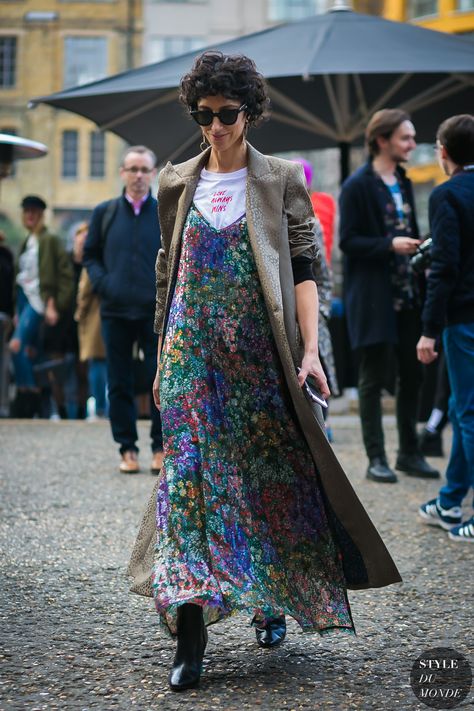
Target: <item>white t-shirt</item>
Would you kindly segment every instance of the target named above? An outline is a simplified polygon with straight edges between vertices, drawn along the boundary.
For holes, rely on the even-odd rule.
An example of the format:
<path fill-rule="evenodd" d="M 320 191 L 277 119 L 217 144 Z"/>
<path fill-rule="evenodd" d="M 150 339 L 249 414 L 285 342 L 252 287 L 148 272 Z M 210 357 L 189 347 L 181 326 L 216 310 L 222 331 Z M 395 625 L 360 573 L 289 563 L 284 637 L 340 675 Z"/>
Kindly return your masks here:
<path fill-rule="evenodd" d="M 24 251 L 19 258 L 19 271 L 16 278 L 17 283 L 22 289 L 28 301 L 34 310 L 40 314 L 44 314 L 45 307 L 40 295 L 38 251 L 39 249 L 38 239 L 36 235 L 30 234 Z"/>
<path fill-rule="evenodd" d="M 216 229 L 221 229 L 232 224 L 241 218 L 246 213 L 246 188 L 247 168 L 228 173 L 219 173 L 211 172 L 204 168 L 201 173 L 199 182 L 194 195 L 194 204 L 209 223 Z"/>

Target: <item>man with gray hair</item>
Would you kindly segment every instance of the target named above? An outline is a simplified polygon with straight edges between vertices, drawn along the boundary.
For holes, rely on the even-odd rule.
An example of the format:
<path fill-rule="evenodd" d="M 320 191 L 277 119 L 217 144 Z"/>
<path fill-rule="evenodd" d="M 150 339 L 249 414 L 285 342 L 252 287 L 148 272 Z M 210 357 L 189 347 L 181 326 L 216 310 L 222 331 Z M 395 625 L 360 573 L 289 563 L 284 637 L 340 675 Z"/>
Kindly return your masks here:
<path fill-rule="evenodd" d="M 157 338 L 153 326 L 155 306 L 155 260 L 161 244 L 156 200 L 151 196 L 150 185 L 156 173 L 156 155 L 144 146 L 132 146 L 125 151 L 119 172 L 124 186 L 121 196 L 98 205 L 94 210 L 84 250 L 84 263 L 95 292 L 100 296 L 102 327 L 106 351 L 110 419 L 113 437 L 120 446 L 121 461 L 119 470 L 126 475 L 139 472 L 136 419 L 137 415 L 134 397 L 133 348 L 136 343 L 144 356 L 143 366 L 149 386 L 151 415 L 152 473 L 158 474 L 163 462 L 163 447 L 160 414 L 153 402 L 152 385 L 156 369 Z"/>

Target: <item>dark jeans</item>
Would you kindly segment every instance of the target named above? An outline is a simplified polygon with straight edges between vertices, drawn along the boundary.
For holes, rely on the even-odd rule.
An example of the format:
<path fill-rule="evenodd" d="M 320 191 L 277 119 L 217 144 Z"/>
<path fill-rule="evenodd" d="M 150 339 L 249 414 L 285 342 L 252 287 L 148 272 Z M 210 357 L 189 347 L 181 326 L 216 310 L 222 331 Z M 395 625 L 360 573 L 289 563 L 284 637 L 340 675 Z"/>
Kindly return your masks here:
<path fill-rule="evenodd" d="M 152 385 L 156 371 L 158 338 L 153 330 L 153 319 L 133 320 L 103 317 L 102 322 L 102 329 L 106 350 L 107 372 L 109 403 L 109 416 L 114 440 L 119 443 L 121 453 L 131 450 L 138 451 L 136 443 L 138 439 L 136 423 L 137 415 L 135 403 L 133 372 L 133 346 L 136 341 L 143 352 L 149 378 L 149 385 L 151 416 L 151 446 L 153 453 L 163 449 L 161 417 L 153 401 L 152 392 Z"/>
<path fill-rule="evenodd" d="M 419 451 L 416 428 L 419 392 L 422 379 L 422 369 L 416 355 L 416 345 L 421 332 L 419 310 L 408 310 L 397 312 L 398 345 L 383 343 L 367 346 L 359 349 L 360 356 L 358 385 L 360 417 L 365 448 L 369 459 L 376 457 L 385 457 L 384 436 L 382 425 L 381 392 L 387 381 L 387 375 L 391 370 L 391 359 L 395 356 L 397 367 L 396 392 L 396 412 L 399 441 L 399 454 L 412 454 Z"/>

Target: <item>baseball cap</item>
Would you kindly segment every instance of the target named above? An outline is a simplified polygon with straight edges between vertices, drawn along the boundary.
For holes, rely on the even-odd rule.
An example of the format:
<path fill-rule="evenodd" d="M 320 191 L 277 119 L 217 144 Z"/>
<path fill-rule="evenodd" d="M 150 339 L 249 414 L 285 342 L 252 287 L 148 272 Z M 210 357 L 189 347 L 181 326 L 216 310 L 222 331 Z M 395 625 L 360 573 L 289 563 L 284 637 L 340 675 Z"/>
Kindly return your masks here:
<path fill-rule="evenodd" d="M 24 197 L 21 203 L 21 209 L 31 208 L 35 208 L 43 210 L 47 209 L 47 204 L 41 197 L 34 195 L 29 195 Z"/>

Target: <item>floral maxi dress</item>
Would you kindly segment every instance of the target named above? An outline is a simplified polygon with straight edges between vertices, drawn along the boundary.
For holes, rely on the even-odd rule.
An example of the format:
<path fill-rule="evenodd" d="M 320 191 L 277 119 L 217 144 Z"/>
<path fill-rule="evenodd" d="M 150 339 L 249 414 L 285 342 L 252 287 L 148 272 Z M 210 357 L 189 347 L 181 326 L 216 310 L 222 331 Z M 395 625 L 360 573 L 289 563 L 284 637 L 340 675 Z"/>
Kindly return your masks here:
<path fill-rule="evenodd" d="M 205 624 L 210 624 L 238 610 L 247 610 L 256 621 L 283 614 L 291 615 L 305 631 L 354 630 L 339 553 L 329 527 L 317 474 L 307 443 L 297 423 L 286 388 L 251 249 L 245 217 L 220 230 L 213 228 L 192 204 L 183 232 L 182 249 L 175 289 L 170 308 L 161 359 L 160 393 L 165 458 L 157 496 L 157 537 L 152 582 L 155 604 L 165 629 L 175 635 L 177 606 L 190 601 L 203 607 Z"/>

